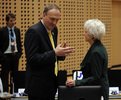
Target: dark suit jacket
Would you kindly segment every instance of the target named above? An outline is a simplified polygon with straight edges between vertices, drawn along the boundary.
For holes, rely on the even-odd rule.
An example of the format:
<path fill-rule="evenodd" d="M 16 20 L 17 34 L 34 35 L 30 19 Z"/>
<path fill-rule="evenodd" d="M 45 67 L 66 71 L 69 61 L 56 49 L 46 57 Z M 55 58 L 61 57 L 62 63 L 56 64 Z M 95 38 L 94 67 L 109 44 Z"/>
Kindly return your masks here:
<path fill-rule="evenodd" d="M 9 45 L 9 34 L 7 26 L 0 29 L 0 59 L 3 59 L 4 57 L 4 53 L 7 49 Z M 19 59 L 22 53 L 22 48 L 20 47 L 22 47 L 21 42 L 20 38 L 21 40 L 20 34 L 20 30 L 16 27 L 15 26 L 14 30 L 16 37 L 17 47 L 18 51 L 17 56 Z"/>
<path fill-rule="evenodd" d="M 51 44 L 48 34 L 44 26 L 41 22 L 41 21 L 39 22 L 28 29 L 25 35 L 25 41 L 24 46 L 25 44 L 25 50 L 27 61 L 26 78 L 26 85 L 25 92 L 29 94 L 29 95 L 41 97 L 43 98 L 47 96 L 48 94 L 53 93 L 55 94 L 57 87 L 57 83 L 56 77 L 54 73 L 55 63 L 56 59 L 55 56 L 56 56 Z M 54 38 L 55 47 L 57 44 L 57 35 L 58 31 L 56 26 L 52 31 L 53 35 L 53 40 Z M 64 60 L 63 58 L 62 60 Z"/>
<path fill-rule="evenodd" d="M 103 95 L 105 99 L 106 100 L 108 100 L 109 90 L 109 86 L 107 74 L 108 59 L 108 55 L 106 50 L 104 46 L 101 42 L 102 41 L 97 40 L 90 48 L 81 64 L 82 69 L 81 67 L 81 69 L 83 74 L 83 78 L 84 79 L 75 81 L 76 83 L 76 85 L 101 85 Z"/>

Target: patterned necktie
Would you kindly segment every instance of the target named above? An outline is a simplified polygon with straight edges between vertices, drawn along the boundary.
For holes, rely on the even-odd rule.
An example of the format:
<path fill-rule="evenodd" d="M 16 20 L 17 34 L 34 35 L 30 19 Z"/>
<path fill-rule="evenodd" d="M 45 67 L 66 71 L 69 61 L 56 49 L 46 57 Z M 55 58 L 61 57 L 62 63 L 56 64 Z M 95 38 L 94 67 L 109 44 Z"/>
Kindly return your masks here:
<path fill-rule="evenodd" d="M 53 50 L 55 50 L 55 46 L 54 43 L 51 32 L 50 30 L 48 34 L 53 48 Z M 58 71 L 57 62 L 57 56 L 56 56 L 55 69 L 55 75 L 57 76 Z"/>
<path fill-rule="evenodd" d="M 10 29 L 11 35 L 11 51 L 14 52 L 15 50 L 14 37 L 12 30 L 13 29 Z"/>

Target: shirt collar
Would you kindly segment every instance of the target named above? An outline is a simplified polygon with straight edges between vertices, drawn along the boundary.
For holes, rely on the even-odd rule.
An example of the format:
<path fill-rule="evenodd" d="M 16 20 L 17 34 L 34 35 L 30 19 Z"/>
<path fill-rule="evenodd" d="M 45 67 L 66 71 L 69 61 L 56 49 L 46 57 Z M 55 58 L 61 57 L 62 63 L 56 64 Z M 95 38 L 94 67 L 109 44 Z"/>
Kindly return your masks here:
<path fill-rule="evenodd" d="M 43 19 L 41 19 L 42 24 L 43 24 L 47 31 L 48 33 L 49 31 L 45 26 L 43 22 Z"/>
<path fill-rule="evenodd" d="M 11 29 L 8 25 L 8 29 L 11 30 Z M 12 26 L 12 30 L 13 32 L 13 28 Z"/>

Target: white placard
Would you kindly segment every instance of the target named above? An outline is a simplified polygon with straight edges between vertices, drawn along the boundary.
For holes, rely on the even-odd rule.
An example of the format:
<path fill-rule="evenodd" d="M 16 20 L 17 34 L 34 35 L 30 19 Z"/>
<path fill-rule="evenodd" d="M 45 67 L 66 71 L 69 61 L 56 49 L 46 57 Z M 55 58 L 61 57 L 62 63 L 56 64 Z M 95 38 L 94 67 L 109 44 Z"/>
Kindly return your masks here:
<path fill-rule="evenodd" d="M 3 93 L 3 87 L 1 77 L 0 80 L 0 93 Z"/>
<path fill-rule="evenodd" d="M 18 89 L 18 93 L 24 93 L 24 90 L 26 89 L 22 88 L 20 89 Z"/>
<path fill-rule="evenodd" d="M 119 93 L 119 87 L 109 87 L 109 95 L 118 95 Z"/>
<path fill-rule="evenodd" d="M 73 80 L 82 80 L 83 78 L 83 76 L 82 71 L 75 71 L 73 74 Z"/>

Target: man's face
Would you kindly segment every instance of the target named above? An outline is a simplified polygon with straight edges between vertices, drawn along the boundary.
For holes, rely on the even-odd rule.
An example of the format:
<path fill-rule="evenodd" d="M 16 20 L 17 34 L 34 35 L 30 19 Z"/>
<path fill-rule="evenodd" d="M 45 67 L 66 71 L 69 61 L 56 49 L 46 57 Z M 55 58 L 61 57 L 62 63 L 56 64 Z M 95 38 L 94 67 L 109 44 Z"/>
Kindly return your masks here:
<path fill-rule="evenodd" d="M 15 24 L 15 18 L 10 18 L 8 22 L 7 20 L 7 23 L 8 27 L 12 28 Z"/>
<path fill-rule="evenodd" d="M 43 22 L 45 26 L 48 30 L 52 30 L 56 25 L 58 21 L 60 18 L 60 11 L 56 9 L 52 9 L 48 11 L 46 15 L 44 12 L 43 17 Z"/>

